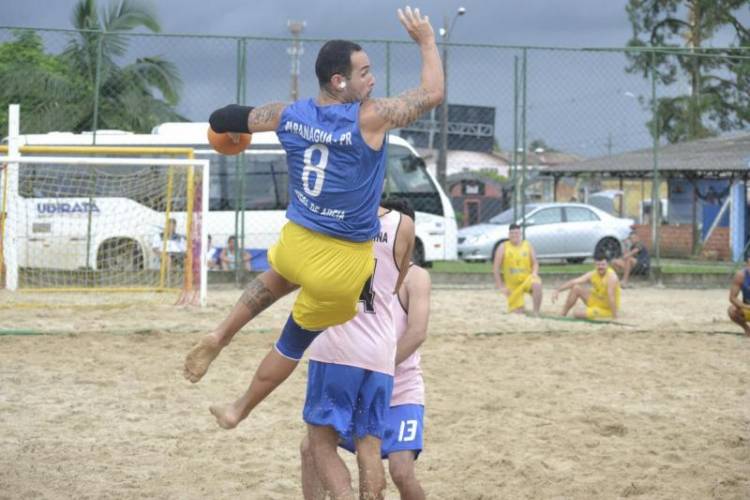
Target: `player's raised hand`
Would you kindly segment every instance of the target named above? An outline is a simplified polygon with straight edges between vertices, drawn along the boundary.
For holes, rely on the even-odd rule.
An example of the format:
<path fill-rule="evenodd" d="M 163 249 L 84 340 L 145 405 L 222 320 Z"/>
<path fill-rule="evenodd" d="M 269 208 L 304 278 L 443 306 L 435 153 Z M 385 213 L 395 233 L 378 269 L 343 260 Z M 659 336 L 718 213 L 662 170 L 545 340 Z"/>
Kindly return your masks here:
<path fill-rule="evenodd" d="M 414 41 L 421 45 L 428 43 L 434 43 L 435 39 L 435 35 L 428 16 L 422 16 L 418 8 L 412 9 L 407 5 L 404 10 L 400 9 L 397 11 L 399 19 L 409 35 Z"/>

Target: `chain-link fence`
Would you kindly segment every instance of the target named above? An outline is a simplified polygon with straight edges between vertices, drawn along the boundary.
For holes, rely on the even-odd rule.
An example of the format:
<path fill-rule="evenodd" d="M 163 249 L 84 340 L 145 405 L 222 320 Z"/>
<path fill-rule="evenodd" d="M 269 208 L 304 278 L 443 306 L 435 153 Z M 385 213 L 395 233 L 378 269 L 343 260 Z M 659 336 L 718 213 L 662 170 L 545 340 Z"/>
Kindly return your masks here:
<path fill-rule="evenodd" d="M 511 219 L 533 221 L 527 211 L 538 209 L 538 202 L 584 202 L 631 221 L 654 254 L 738 259 L 745 246 L 745 184 L 750 146 L 747 131 L 750 118 L 750 49 L 710 49 L 687 51 L 676 49 L 630 50 L 532 48 L 451 44 L 440 45 L 446 70 L 447 103 L 397 133 L 415 147 L 450 198 L 459 228 L 488 222 L 510 209 Z M 212 110 L 231 102 L 254 104 L 317 95 L 314 61 L 323 40 L 108 33 L 85 31 L 0 28 L 0 104 L 21 103 L 21 133 L 94 132 L 94 139 L 109 129 L 146 133 L 165 121 L 205 121 Z M 421 60 L 416 45 L 398 41 L 362 41 L 377 80 L 375 96 L 392 96 L 418 84 Z M 545 220 L 552 232 L 549 254 L 577 258 L 590 255 L 607 230 L 563 236 L 565 223 L 573 221 L 573 213 L 561 208 Z M 668 244 L 657 245 L 663 224 L 671 225 Z M 7 117 L 0 113 L 0 133 L 7 136 Z M 462 249 L 459 236 L 460 257 L 471 258 L 472 249 Z M 245 160 L 236 162 L 240 178 L 247 167 Z"/>

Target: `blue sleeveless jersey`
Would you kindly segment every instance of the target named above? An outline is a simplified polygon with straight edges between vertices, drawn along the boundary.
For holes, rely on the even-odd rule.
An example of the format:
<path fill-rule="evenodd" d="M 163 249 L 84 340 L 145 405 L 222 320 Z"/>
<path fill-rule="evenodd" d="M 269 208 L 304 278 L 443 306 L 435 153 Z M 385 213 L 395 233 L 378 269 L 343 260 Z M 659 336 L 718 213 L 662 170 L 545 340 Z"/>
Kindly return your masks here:
<path fill-rule="evenodd" d="M 361 242 L 373 239 L 379 232 L 378 206 L 380 202 L 384 179 L 386 158 L 386 148 L 385 141 L 380 151 L 375 151 L 364 141 L 359 128 L 360 102 L 319 107 L 312 98 L 295 102 L 283 110 L 277 135 L 287 154 L 289 202 L 286 214 L 288 219 L 308 229 L 328 235 L 356 242 Z"/>
<path fill-rule="evenodd" d="M 750 304 L 750 270 L 746 269 L 744 271 L 744 277 L 743 282 L 741 287 L 741 291 L 743 296 L 743 304 Z"/>

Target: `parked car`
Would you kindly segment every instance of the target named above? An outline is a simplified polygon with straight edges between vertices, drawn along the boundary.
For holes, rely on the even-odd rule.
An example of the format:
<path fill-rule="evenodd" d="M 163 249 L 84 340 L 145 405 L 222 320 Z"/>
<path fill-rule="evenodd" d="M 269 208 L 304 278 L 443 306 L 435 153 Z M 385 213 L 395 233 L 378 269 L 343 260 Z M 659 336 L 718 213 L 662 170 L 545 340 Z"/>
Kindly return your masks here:
<path fill-rule="evenodd" d="M 525 223 L 522 219 L 520 209 L 517 215 L 517 222 L 525 227 L 525 238 L 532 243 L 539 259 L 566 259 L 570 262 L 580 262 L 593 255 L 595 251 L 603 251 L 610 259 L 622 255 L 623 241 L 631 231 L 634 223 L 632 219 L 615 217 L 595 207 L 579 203 L 547 203 L 545 204 L 528 204 L 525 209 Z M 471 261 L 491 260 L 498 246 L 507 239 L 509 226 L 514 221 L 513 210 L 509 209 L 495 216 L 489 222 L 463 228 L 458 231 L 458 255 L 460 259 Z"/>

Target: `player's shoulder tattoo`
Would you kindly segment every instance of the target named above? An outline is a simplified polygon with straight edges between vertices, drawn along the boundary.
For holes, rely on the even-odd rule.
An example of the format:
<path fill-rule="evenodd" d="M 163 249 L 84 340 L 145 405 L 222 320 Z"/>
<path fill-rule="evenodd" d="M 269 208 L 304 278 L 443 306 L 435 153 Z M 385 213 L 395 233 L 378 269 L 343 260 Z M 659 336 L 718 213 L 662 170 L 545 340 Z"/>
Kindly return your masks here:
<path fill-rule="evenodd" d="M 278 102 L 267 104 L 254 108 L 251 112 L 248 118 L 249 124 L 251 126 L 261 126 L 265 124 L 274 123 L 279 119 L 282 112 L 288 105 L 288 103 Z"/>
<path fill-rule="evenodd" d="M 430 101 L 428 92 L 421 88 L 415 88 L 407 91 L 396 97 L 373 99 L 375 113 L 389 123 L 392 127 L 396 128 L 405 126 L 413 122 L 423 114 L 430 109 Z"/>

